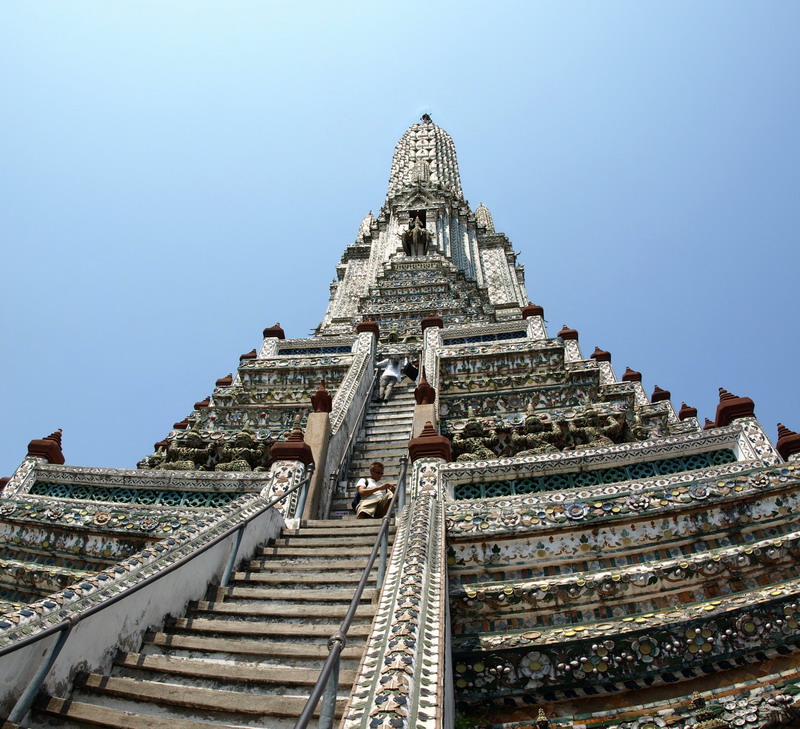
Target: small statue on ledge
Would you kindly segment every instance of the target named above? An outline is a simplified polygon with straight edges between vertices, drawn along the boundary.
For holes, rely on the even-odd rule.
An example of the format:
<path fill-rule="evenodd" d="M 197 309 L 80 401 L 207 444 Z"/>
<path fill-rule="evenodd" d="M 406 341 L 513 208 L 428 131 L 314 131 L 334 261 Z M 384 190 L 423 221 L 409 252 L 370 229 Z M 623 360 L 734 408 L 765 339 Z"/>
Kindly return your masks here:
<path fill-rule="evenodd" d="M 419 216 L 415 216 L 409 229 L 402 233 L 402 242 L 404 251 L 407 256 L 425 256 L 432 237 L 431 233 L 423 226 Z"/>

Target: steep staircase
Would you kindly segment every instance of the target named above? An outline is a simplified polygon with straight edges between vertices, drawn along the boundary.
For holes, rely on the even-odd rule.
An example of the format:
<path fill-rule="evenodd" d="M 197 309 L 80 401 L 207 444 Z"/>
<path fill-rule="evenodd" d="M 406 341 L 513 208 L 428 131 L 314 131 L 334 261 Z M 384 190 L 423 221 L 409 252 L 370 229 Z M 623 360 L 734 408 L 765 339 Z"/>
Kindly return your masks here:
<path fill-rule="evenodd" d="M 94 726 L 159 729 L 207 729 L 211 726 L 236 727 L 292 727 L 314 685 L 327 652 L 327 641 L 344 616 L 381 524 L 371 520 L 306 521 L 299 530 L 285 530 L 274 546 L 266 546 L 236 574 L 227 588 L 210 588 L 208 600 L 192 604 L 184 616 L 169 622 L 161 631 L 147 635 L 139 653 L 119 653 L 109 674 L 86 674 L 77 681 L 71 698 L 43 697 L 37 702 L 29 727 L 71 727 Z M 374 570 L 351 628 L 341 662 L 337 716 L 343 711 L 375 612 L 377 595 Z"/>
<path fill-rule="evenodd" d="M 395 387 L 390 400 L 383 403 L 376 401 L 377 389 L 373 394 L 365 415 L 365 421 L 357 438 L 351 459 L 346 481 L 340 482 L 339 490 L 332 501 L 329 519 L 340 519 L 352 516 L 351 503 L 355 495 L 355 485 L 360 478 L 369 476 L 369 466 L 377 460 L 385 464 L 384 481 L 397 482 L 400 470 L 400 458 L 407 455 L 415 403 L 413 394 L 414 384 L 405 377 L 402 382 Z"/>
<path fill-rule="evenodd" d="M 378 532 L 381 522 L 355 519 L 350 507 L 357 479 L 368 474 L 372 461 L 384 462 L 386 480 L 398 480 L 401 456 L 406 454 L 414 407 L 413 386 L 405 379 L 387 404 L 371 400 L 352 457 L 344 495 L 337 495 L 328 520 L 303 522 L 300 529 L 284 530 L 274 545 L 261 547 L 256 556 L 235 573 L 229 587 L 211 587 L 207 600 L 191 604 L 185 616 L 168 621 L 161 631 L 147 635 L 138 653 L 119 652 L 109 673 L 83 675 L 77 680 L 71 697 L 44 696 L 38 700 L 27 726 L 34 728 L 103 726 L 124 729 L 206 729 L 210 726 L 292 728 L 313 686 L 328 652 L 327 641 L 344 616 Z M 364 594 L 341 658 L 336 716 L 342 715 L 375 613 L 378 591 L 375 586 L 376 567 Z"/>

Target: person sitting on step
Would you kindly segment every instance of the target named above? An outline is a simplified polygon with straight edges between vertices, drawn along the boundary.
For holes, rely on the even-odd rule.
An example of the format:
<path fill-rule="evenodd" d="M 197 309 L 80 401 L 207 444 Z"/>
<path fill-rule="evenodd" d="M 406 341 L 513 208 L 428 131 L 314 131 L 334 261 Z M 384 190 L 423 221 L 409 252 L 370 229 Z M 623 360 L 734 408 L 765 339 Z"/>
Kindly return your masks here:
<path fill-rule="evenodd" d="M 385 467 L 379 462 L 373 462 L 370 467 L 370 477 L 358 479 L 356 487 L 360 499 L 356 507 L 356 519 L 377 518 L 382 518 L 386 513 L 395 490 L 396 484 L 392 483 L 381 483 Z"/>

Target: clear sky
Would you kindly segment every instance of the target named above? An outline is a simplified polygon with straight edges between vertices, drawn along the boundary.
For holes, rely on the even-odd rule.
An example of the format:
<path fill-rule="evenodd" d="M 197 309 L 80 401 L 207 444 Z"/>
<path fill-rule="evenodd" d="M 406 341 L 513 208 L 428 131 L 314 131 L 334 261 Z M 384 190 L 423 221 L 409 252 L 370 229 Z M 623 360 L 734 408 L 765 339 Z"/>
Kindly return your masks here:
<path fill-rule="evenodd" d="M 657 384 L 713 419 L 719 385 L 756 401 L 756 412 L 773 440 L 777 420 L 800 431 L 800 397 L 797 384 L 798 194 L 800 190 L 800 3 L 772 1 L 634 2 L 322 2 L 5 0 L 0 6 L 0 229 L 3 306 L 0 315 L 0 475 L 11 475 L 26 453 L 27 442 L 61 428 L 68 464 L 131 467 L 213 388 L 214 380 L 235 369 L 240 354 L 260 345 L 262 328 L 280 321 L 290 338 L 306 336 L 321 320 L 338 259 L 370 208 L 376 212 L 384 200 L 392 151 L 403 131 L 427 111 L 456 143 L 464 191 L 473 208 L 482 201 L 522 255 L 530 300 L 543 305 L 552 335 L 565 323 L 578 330 L 585 356 L 597 345 L 611 352 L 618 375 L 628 366 L 642 371 L 648 393 Z"/>

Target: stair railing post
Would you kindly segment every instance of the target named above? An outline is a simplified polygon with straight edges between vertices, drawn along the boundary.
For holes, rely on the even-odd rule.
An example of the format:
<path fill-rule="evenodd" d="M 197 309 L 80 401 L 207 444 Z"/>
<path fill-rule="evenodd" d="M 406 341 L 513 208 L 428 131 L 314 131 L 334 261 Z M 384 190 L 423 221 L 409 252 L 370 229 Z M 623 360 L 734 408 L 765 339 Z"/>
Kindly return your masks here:
<path fill-rule="evenodd" d="M 311 478 L 314 472 L 314 464 L 309 464 L 307 472 L 304 481 L 304 483 L 299 492 L 297 506 L 295 512 L 295 518 L 301 519 L 304 511 L 307 496 L 310 485 Z"/>
<path fill-rule="evenodd" d="M 398 485 L 398 498 L 397 513 L 399 514 L 402 510 L 405 504 L 406 496 L 406 485 L 407 477 L 406 479 L 408 458 L 407 456 L 402 456 L 400 460 L 401 461 L 400 470 L 401 471 L 400 478 Z"/>
<path fill-rule="evenodd" d="M 379 562 L 376 582 L 376 586 L 379 590 L 382 586 L 386 569 L 388 546 L 388 530 L 384 530 L 381 537 Z"/>
<path fill-rule="evenodd" d="M 332 729 L 334 719 L 339 679 L 340 657 L 341 656 L 337 655 L 334 665 L 323 695 L 318 724 L 318 729 Z"/>
<path fill-rule="evenodd" d="M 244 526 L 242 523 L 239 527 L 236 533 L 235 542 L 233 546 L 220 583 L 220 587 L 227 587 L 236 562 L 237 557 L 243 536 Z"/>
<path fill-rule="evenodd" d="M 7 721 L 20 726 L 27 715 L 33 702 L 40 690 L 46 677 L 66 642 L 76 621 L 71 621 L 69 625 L 60 632 L 57 639 L 46 658 L 40 665 L 30 682 L 17 701 L 14 707 L 8 716 Z"/>

